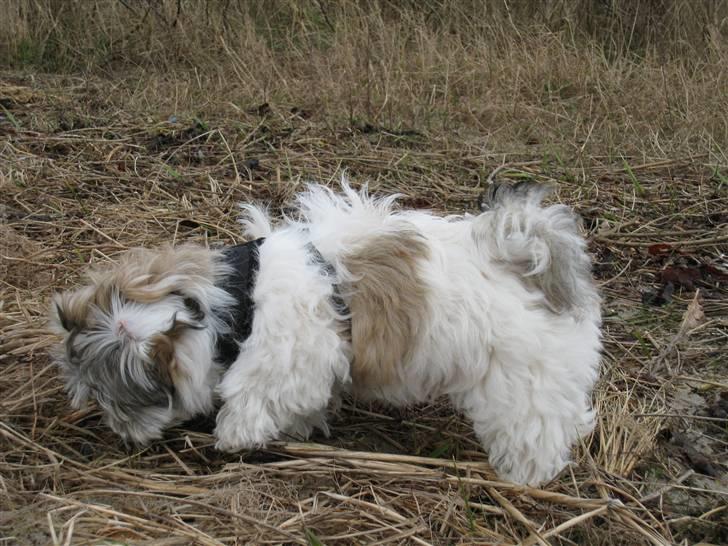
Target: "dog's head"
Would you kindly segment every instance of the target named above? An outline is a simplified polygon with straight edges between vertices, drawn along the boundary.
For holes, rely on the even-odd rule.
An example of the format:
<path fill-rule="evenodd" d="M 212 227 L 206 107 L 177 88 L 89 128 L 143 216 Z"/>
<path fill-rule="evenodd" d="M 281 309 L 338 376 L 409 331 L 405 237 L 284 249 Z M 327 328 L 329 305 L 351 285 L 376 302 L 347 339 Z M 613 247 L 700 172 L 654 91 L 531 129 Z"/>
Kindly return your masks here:
<path fill-rule="evenodd" d="M 64 339 L 54 353 L 64 372 L 68 394 L 74 406 L 79 407 L 92 397 L 98 403 L 109 426 L 126 440 L 142 445 L 160 436 L 166 428 L 212 408 L 214 387 L 218 378 L 218 370 L 213 361 L 216 335 L 222 327 L 216 316 L 217 311 L 230 303 L 228 294 L 214 285 L 220 273 L 215 254 L 204 248 L 183 247 L 153 251 L 141 249 L 130 251 L 113 267 L 90 273 L 90 283 L 79 289 L 54 295 L 51 313 L 51 322 Z"/>

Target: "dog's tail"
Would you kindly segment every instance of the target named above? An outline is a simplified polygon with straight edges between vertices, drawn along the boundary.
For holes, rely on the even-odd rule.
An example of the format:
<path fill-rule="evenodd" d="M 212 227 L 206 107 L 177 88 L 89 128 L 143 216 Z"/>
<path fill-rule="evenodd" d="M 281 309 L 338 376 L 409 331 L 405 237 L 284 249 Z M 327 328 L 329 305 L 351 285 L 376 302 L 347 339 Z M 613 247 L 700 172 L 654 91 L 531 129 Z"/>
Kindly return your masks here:
<path fill-rule="evenodd" d="M 272 226 L 269 214 L 267 208 L 251 204 L 241 204 L 240 207 L 242 214 L 239 221 L 243 227 L 243 231 L 246 238 L 255 239 L 269 236 L 272 232 Z"/>
<path fill-rule="evenodd" d="M 473 222 L 473 235 L 477 245 L 493 260 L 504 265 L 521 277 L 526 284 L 533 286 L 542 292 L 550 308 L 556 312 L 570 312 L 578 315 L 598 313 L 599 298 L 591 276 L 591 261 L 586 251 L 586 243 L 579 233 L 580 223 L 578 216 L 566 205 L 541 206 L 541 201 L 550 190 L 548 186 L 530 182 L 521 182 L 512 185 L 495 184 L 484 194 L 481 206 L 483 212 Z"/>

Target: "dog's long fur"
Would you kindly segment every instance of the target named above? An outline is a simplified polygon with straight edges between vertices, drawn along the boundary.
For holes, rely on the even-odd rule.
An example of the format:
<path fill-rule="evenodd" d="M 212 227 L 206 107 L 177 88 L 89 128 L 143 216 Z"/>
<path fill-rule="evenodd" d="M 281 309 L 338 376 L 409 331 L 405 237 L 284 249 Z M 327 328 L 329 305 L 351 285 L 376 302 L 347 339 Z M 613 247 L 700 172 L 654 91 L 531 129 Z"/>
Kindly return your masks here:
<path fill-rule="evenodd" d="M 275 228 L 264 209 L 245 205 L 247 237 L 266 237 L 258 249 L 259 265 L 252 294 L 254 309 L 251 334 L 242 344 L 238 358 L 226 372 L 215 361 L 215 340 L 226 333 L 225 313 L 231 296 L 219 287 L 228 267 L 218 252 L 187 248 L 137 252 L 106 273 L 96 273 L 86 288 L 56 296 L 52 316 L 66 340 L 58 358 L 66 374 L 69 392 L 76 405 L 93 394 L 112 427 L 124 437 L 141 443 L 159 437 L 166 428 L 196 414 L 212 412 L 215 396 L 221 404 L 215 432 L 220 450 L 255 448 L 288 433 L 307 437 L 316 426 L 327 432 L 326 413 L 342 389 L 399 405 L 446 395 L 469 417 L 498 474 L 513 481 L 534 484 L 551 478 L 566 465 L 571 445 L 594 426 L 589 394 L 597 376 L 600 350 L 600 301 L 590 274 L 590 263 L 574 212 L 562 205 L 542 207 L 543 190 L 535 185 L 499 186 L 488 194 L 482 214 L 443 218 L 423 211 L 397 211 L 394 197 L 374 198 L 343 183 L 341 194 L 314 184 L 298 198 L 297 215 Z M 338 296 L 348 305 L 349 316 L 335 303 Z M 332 268 L 327 268 L 312 254 L 311 245 Z"/>

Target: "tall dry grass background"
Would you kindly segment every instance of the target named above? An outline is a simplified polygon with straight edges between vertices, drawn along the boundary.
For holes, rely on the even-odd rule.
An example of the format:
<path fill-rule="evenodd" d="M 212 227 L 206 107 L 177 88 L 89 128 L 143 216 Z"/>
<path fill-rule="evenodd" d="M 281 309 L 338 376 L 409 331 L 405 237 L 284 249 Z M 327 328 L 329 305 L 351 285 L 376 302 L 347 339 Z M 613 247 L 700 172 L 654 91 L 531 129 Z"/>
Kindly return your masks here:
<path fill-rule="evenodd" d="M 726 543 L 726 533 L 726 381 L 728 210 L 728 0 L 374 1 L 0 0 L 0 427 L 0 539 L 11 544 L 415 543 L 420 544 L 661 544 Z M 577 465 L 542 489 L 521 488 L 495 480 L 467 424 L 440 400 L 409 411 L 347 403 L 330 439 L 314 438 L 317 444 L 283 443 L 239 458 L 214 452 L 207 422 L 177 430 L 148 450 L 126 452 L 92 408 L 71 412 L 46 351 L 54 339 L 44 326 L 51 291 L 75 284 L 88 263 L 106 262 L 130 246 L 185 240 L 214 243 L 240 240 L 234 216 L 238 201 L 264 200 L 278 213 L 306 180 L 333 181 L 342 170 L 378 191 L 401 191 L 405 203 L 452 212 L 472 211 L 483 186 L 495 178 L 537 180 L 557 184 L 557 197 L 582 213 L 605 302 L 605 370 L 594 400 L 600 414 L 598 430 L 576 450 Z"/>
<path fill-rule="evenodd" d="M 127 83 L 124 101 L 139 102 L 151 111 L 190 110 L 202 113 L 231 113 L 229 106 L 268 102 L 313 109 L 331 124 L 354 121 L 438 134 L 471 133 L 512 151 L 530 143 L 553 144 L 571 151 L 638 152 L 660 156 L 670 152 L 725 148 L 728 126 L 726 118 L 728 3 L 724 0 L 660 0 L 646 1 L 588 0 L 529 2 L 459 0 L 391 1 L 303 1 L 295 0 L 195 2 L 187 1 L 98 0 L 2 1 L 6 17 L 0 18 L 0 56 L 9 66 L 32 66 L 44 71 L 89 72 Z"/>

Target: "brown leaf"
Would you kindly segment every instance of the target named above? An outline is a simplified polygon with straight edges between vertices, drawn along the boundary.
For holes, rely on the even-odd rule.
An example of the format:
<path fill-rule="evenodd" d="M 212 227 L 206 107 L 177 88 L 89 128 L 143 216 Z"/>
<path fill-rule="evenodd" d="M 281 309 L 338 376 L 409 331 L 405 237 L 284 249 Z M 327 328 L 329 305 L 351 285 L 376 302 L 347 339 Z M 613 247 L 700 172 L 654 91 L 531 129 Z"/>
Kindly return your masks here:
<path fill-rule="evenodd" d="M 703 265 L 703 270 L 705 274 L 710 276 L 717 280 L 728 280 L 728 274 L 727 274 L 716 266 L 709 264 Z"/>
<path fill-rule="evenodd" d="M 655 256 L 663 256 L 669 254 L 672 249 L 672 245 L 665 243 L 658 243 L 649 246 L 647 250 L 650 255 Z"/>
<path fill-rule="evenodd" d="M 702 273 L 700 269 L 696 267 L 670 266 L 661 271 L 661 280 L 663 284 L 672 283 L 686 289 L 692 290 L 696 282 L 702 279 Z"/>
<path fill-rule="evenodd" d="M 680 333 L 687 333 L 697 327 L 704 321 L 705 317 L 702 305 L 701 305 L 699 297 L 700 291 L 696 290 L 694 298 L 690 303 L 683 317 L 680 329 Z"/>

